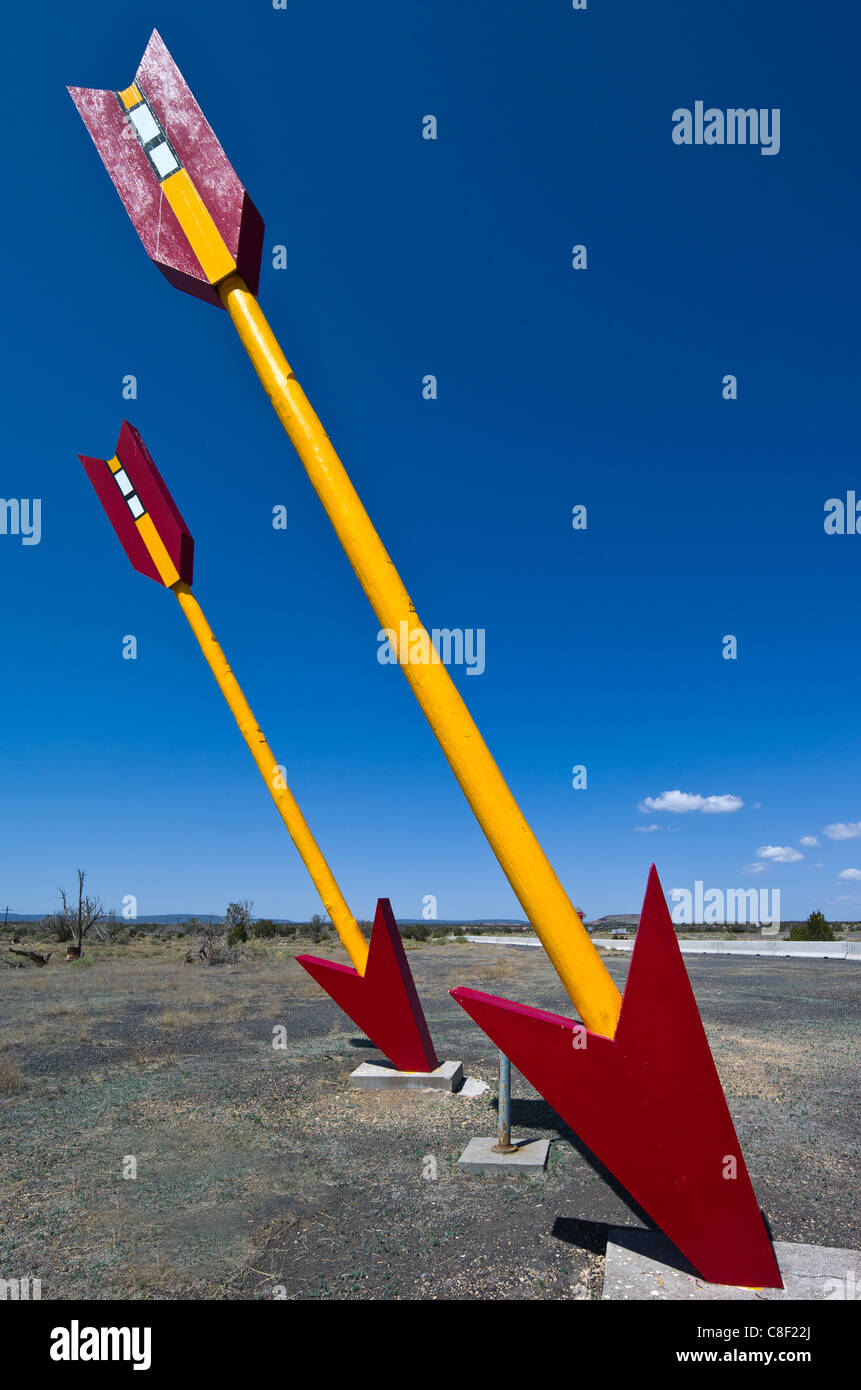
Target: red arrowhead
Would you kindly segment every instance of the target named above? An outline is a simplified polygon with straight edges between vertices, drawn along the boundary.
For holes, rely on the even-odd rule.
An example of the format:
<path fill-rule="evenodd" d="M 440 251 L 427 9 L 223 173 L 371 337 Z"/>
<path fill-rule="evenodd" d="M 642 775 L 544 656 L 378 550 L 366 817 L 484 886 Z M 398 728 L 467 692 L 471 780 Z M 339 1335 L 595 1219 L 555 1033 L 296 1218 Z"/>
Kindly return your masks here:
<path fill-rule="evenodd" d="M 378 899 L 365 974 L 361 976 L 352 967 L 306 955 L 295 958 L 399 1070 L 429 1072 L 439 1065 L 396 922 L 388 899 Z"/>
<path fill-rule="evenodd" d="M 740 1149 L 656 871 L 652 865 L 615 1037 L 609 1039 L 589 1032 L 578 1022 L 465 988 L 450 993 L 666 1233 L 706 1281 L 720 1284 L 783 1288 L 776 1260 Z"/>

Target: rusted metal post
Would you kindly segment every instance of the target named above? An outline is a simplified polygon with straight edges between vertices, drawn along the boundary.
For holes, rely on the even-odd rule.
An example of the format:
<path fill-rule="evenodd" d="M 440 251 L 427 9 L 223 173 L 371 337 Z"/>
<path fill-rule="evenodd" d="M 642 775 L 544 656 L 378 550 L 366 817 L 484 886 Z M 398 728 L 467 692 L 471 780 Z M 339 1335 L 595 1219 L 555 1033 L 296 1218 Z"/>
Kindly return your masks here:
<path fill-rule="evenodd" d="M 500 1049 L 499 1056 L 498 1133 L 497 1144 L 493 1146 L 493 1152 L 504 1154 L 517 1152 L 517 1146 L 511 1143 L 511 1065 L 510 1060 Z"/>

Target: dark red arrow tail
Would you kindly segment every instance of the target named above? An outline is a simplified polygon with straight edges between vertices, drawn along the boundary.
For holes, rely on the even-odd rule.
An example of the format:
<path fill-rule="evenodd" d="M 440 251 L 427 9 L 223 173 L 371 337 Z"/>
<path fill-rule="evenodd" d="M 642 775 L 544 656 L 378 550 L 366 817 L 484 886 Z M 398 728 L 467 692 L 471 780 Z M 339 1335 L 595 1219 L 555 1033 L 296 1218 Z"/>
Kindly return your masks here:
<path fill-rule="evenodd" d="M 396 922 L 388 899 L 379 899 L 377 905 L 365 974 L 361 976 L 352 967 L 302 954 L 295 958 L 400 1071 L 432 1072 L 439 1065 Z"/>
<path fill-rule="evenodd" d="M 125 420 L 120 432 L 114 457 L 108 460 L 78 455 L 134 569 L 169 588 L 179 580 L 191 585 L 193 577 L 193 539 L 139 432 Z"/>
<path fill-rule="evenodd" d="M 153 31 L 132 85 L 121 91 L 69 87 L 70 93 L 150 258 L 174 286 L 223 308 L 216 284 L 236 272 L 256 295 L 264 232 L 263 222 L 158 32 Z"/>
<path fill-rule="evenodd" d="M 616 1034 L 612 1040 L 591 1033 L 577 1022 L 462 987 L 451 991 L 456 1000 L 668 1235 L 706 1281 L 720 1284 L 781 1288 L 782 1284 L 775 1256 L 754 1194 L 655 869 L 652 865 Z"/>

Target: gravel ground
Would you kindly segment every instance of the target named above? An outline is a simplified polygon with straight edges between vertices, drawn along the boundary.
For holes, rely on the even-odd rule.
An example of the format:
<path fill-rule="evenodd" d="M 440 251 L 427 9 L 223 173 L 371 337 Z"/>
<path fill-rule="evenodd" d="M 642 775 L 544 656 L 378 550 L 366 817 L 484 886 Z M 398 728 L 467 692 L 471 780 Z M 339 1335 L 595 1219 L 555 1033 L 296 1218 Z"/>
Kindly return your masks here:
<path fill-rule="evenodd" d="M 607 1225 L 642 1225 L 641 1216 L 522 1077 L 514 1078 L 513 1124 L 518 1135 L 551 1138 L 549 1170 L 542 1178 L 466 1176 L 456 1166 L 468 1138 L 495 1131 L 495 1053 L 447 991 L 460 983 L 564 1013 L 568 1002 L 543 952 L 443 942 L 408 948 L 439 1056 L 462 1059 L 467 1074 L 493 1083 L 481 1097 L 353 1091 L 346 1082 L 350 1069 L 378 1054 L 291 958 L 305 946 L 254 945 L 249 960 L 221 969 L 185 965 L 183 942 L 91 949 L 82 963 L 4 974 L 0 996 L 0 1278 L 39 1276 L 43 1298 L 476 1298 L 599 1299 Z M 858 1137 L 852 1109 L 858 1083 L 857 1006 L 861 964 L 691 956 L 685 960 L 758 1196 L 776 1239 L 860 1248 L 861 1233 L 852 1175 Z M 621 987 L 629 961 L 611 956 L 607 966 Z M 286 1048 L 273 1048 L 273 1029 L 286 1029 Z M 316 953 L 346 960 L 340 948 L 324 945 Z"/>

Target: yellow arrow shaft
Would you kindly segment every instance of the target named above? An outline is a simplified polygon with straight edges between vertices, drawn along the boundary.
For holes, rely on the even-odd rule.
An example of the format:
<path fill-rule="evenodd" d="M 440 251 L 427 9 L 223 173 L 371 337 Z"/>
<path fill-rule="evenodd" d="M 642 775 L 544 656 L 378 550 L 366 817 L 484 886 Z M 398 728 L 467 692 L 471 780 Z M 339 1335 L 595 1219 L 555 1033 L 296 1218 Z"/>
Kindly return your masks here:
<path fill-rule="evenodd" d="M 613 1036 L 621 1007 L 620 994 L 589 938 L 580 919 L 510 791 L 444 665 L 438 662 L 407 662 L 407 654 L 398 652 L 403 671 L 495 854 L 584 1023 L 592 1032 Z M 231 276 L 219 286 L 219 292 L 273 406 L 301 460 L 381 625 L 394 632 L 398 645 L 404 621 L 413 641 L 423 630 L 407 592 L 322 425 L 287 362 L 258 303 L 240 276 Z M 434 651 L 426 633 L 427 651 Z"/>
<path fill-rule="evenodd" d="M 350 911 L 327 862 L 315 840 L 233 673 L 196 599 L 187 585 L 181 582 L 173 585 L 173 590 L 275 803 L 281 817 L 304 863 L 344 947 L 358 973 L 364 975 L 368 956 L 368 946 Z"/>

